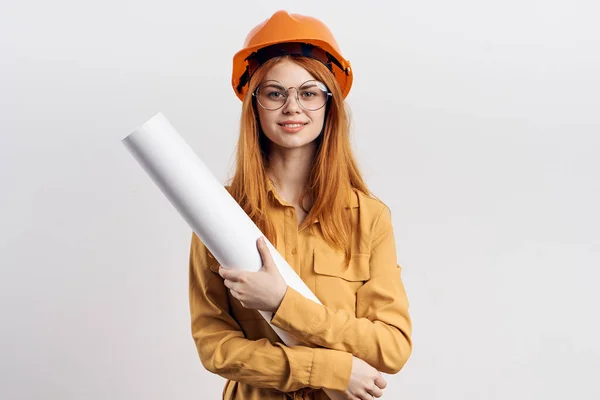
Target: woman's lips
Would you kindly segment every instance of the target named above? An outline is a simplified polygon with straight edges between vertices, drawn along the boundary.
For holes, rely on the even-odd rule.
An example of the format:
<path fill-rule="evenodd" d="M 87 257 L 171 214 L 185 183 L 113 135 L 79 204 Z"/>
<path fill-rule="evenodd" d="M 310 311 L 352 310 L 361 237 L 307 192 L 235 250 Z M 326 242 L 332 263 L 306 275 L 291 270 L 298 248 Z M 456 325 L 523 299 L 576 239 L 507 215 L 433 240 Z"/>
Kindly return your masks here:
<path fill-rule="evenodd" d="M 286 132 L 289 133 L 296 133 L 302 130 L 306 124 L 307 123 L 289 122 L 291 123 L 285 122 L 277 124 Z"/>

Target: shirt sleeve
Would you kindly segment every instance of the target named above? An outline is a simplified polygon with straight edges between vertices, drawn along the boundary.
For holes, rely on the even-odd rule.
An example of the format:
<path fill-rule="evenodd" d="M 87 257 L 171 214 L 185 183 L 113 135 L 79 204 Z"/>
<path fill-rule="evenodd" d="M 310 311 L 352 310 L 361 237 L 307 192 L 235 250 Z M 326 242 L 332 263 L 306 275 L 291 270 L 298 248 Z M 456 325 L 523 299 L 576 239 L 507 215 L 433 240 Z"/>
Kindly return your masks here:
<path fill-rule="evenodd" d="M 272 318 L 271 323 L 307 343 L 331 349 L 349 352 L 382 372 L 394 374 L 401 370 L 412 353 L 412 343 L 411 339 L 412 325 L 408 310 L 408 302 L 401 276 L 401 268 L 398 264 L 391 215 L 388 207 L 385 204 L 374 225 L 369 263 L 371 278 L 357 291 L 356 315 L 344 310 L 333 311 L 326 306 L 315 303 L 289 287 L 278 309 Z"/>
<path fill-rule="evenodd" d="M 242 330 L 236 321 L 228 312 L 230 306 L 226 288 L 221 277 L 209 269 L 207 249 L 197 236 L 193 233 L 190 254 L 189 291 L 192 335 L 202 363 L 206 369 L 225 378 L 258 387 L 274 389 L 284 392 L 294 391 L 304 387 L 321 388 L 343 391 L 347 388 L 352 366 L 352 355 L 347 352 L 323 348 L 315 348 L 304 346 L 289 347 L 282 343 L 272 343 L 266 338 L 255 340 L 246 339 Z"/>

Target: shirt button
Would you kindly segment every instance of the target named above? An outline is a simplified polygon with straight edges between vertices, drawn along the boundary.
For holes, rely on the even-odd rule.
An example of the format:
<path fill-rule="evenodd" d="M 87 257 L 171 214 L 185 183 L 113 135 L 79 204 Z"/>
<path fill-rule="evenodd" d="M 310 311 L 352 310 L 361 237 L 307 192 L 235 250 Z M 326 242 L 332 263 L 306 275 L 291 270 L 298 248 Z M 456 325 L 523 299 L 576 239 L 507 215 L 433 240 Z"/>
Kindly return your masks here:
<path fill-rule="evenodd" d="M 296 255 L 297 251 L 298 250 L 294 247 L 291 251 L 292 256 L 293 255 Z"/>

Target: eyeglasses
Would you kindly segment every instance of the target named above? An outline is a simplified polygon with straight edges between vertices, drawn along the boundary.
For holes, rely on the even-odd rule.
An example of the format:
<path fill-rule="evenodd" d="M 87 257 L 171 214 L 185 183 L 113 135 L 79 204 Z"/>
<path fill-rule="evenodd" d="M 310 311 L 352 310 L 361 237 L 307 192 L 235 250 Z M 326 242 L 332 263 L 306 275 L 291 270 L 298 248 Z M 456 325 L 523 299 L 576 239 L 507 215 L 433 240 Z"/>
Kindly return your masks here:
<path fill-rule="evenodd" d="M 287 101 L 290 89 L 296 89 L 296 99 L 299 105 L 306 110 L 311 111 L 315 111 L 321 109 L 332 95 L 325 84 L 316 80 L 310 80 L 305 82 L 298 88 L 294 87 L 286 88 L 279 82 L 275 80 L 268 80 L 261 83 L 252 94 L 256 98 L 259 105 L 265 109 L 271 111 L 280 109 Z"/>

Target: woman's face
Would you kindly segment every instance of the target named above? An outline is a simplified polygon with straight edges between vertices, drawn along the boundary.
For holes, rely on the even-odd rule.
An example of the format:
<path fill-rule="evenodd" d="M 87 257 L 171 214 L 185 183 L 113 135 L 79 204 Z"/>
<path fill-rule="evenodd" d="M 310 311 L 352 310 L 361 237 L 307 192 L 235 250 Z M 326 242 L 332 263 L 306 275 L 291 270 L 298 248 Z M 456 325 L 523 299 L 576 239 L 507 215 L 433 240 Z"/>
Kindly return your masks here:
<path fill-rule="evenodd" d="M 306 82 L 315 79 L 306 69 L 290 61 L 283 61 L 272 67 L 264 78 L 263 83 L 269 81 L 278 81 L 288 92 L 288 97 L 283 106 L 276 110 L 267 110 L 257 103 L 256 106 L 258 111 L 260 127 L 269 140 L 276 146 L 288 149 L 299 148 L 311 144 L 321 133 L 324 124 L 326 105 L 315 111 L 309 111 L 300 106 L 297 99 L 297 89 Z M 259 90 L 265 95 L 269 89 L 269 95 L 273 100 L 281 97 L 276 87 L 277 83 L 273 82 L 275 86 Z M 312 101 L 308 95 L 300 96 L 308 104 Z"/>

